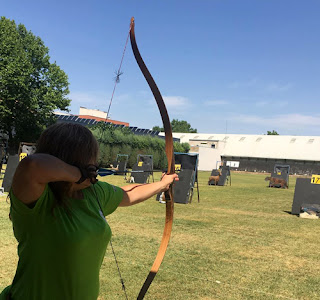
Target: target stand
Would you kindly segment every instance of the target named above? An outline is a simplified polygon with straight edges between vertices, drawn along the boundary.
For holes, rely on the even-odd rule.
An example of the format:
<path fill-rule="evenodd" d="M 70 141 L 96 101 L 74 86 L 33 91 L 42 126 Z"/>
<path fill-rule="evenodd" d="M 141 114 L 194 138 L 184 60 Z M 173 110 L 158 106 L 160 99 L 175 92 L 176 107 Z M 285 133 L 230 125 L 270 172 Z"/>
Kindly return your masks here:
<path fill-rule="evenodd" d="M 297 178 L 296 183 L 291 213 L 296 215 L 300 214 L 302 206 L 303 207 L 310 207 L 313 205 L 320 205 L 320 175 L 318 174 L 316 175 L 312 175 L 312 177 L 310 178 Z"/>
<path fill-rule="evenodd" d="M 4 175 L 2 186 L 4 190 L 4 192 L 9 192 L 12 184 L 12 180 L 16 169 L 20 161 L 29 155 L 34 154 L 36 150 L 36 146 L 35 143 L 20 142 L 19 147 L 18 154 L 10 155 L 9 156 L 6 169 Z"/>
<path fill-rule="evenodd" d="M 114 175 L 125 175 L 126 177 L 127 169 L 127 164 L 129 156 L 130 155 L 124 154 L 117 154 L 116 160 L 112 163 L 112 167 L 111 169 L 115 171 Z"/>
<path fill-rule="evenodd" d="M 223 164 L 218 168 L 220 169 L 213 169 L 211 173 L 211 176 L 220 176 L 218 181 L 217 183 L 213 180 L 209 180 L 208 183 L 209 185 L 213 185 L 224 186 L 229 184 L 227 183 L 229 183 L 231 187 L 231 177 L 230 166 L 227 166 L 225 161 Z"/>
<path fill-rule="evenodd" d="M 133 166 L 130 177 L 133 178 L 133 182 L 138 183 L 145 183 L 149 182 L 149 177 L 151 176 L 152 177 L 152 181 L 154 182 L 153 171 L 153 156 L 151 155 L 143 155 L 139 154 L 137 157 L 137 163 Z"/>
<path fill-rule="evenodd" d="M 196 183 L 198 203 L 200 200 L 198 180 L 198 161 L 199 153 L 175 153 L 175 170 L 179 177 L 179 181 L 176 181 L 173 188 L 174 192 L 174 203 L 180 203 L 184 204 L 191 203 L 193 197 L 195 185 Z"/>
<path fill-rule="evenodd" d="M 278 184 L 272 183 L 272 178 L 280 179 L 285 180 L 288 188 L 289 188 L 289 179 L 290 165 L 283 165 L 275 164 L 273 172 L 271 172 L 271 174 L 269 182 L 269 187 L 281 188 L 281 184 Z"/>

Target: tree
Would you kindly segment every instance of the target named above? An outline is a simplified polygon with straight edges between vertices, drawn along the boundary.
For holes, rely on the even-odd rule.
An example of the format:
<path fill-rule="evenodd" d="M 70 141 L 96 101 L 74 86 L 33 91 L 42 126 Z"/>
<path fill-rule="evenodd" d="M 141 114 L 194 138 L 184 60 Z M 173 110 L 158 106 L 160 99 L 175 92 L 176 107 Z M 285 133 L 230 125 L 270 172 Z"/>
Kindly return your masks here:
<path fill-rule="evenodd" d="M 154 131 L 164 131 L 164 129 L 163 128 L 158 126 L 155 126 L 151 129 Z"/>
<path fill-rule="evenodd" d="M 189 133 L 197 133 L 197 129 L 195 129 L 191 128 L 191 125 L 185 121 L 181 120 L 180 122 L 178 119 L 173 119 L 171 122 L 172 132 Z M 164 131 L 163 127 L 155 126 L 151 129 L 157 131 Z"/>
<path fill-rule="evenodd" d="M 70 100 L 65 96 L 69 93 L 68 86 L 68 78 L 64 71 L 55 63 L 50 63 L 49 51 L 40 38 L 27 31 L 23 24 L 16 25 L 14 21 L 1 16 L 0 23 L 0 130 L 9 136 L 9 145 L 16 147 L 20 141 L 29 142 L 35 142 L 44 127 L 54 122 L 54 118 L 53 111 L 56 109 L 68 111 Z"/>
<path fill-rule="evenodd" d="M 274 129 L 271 133 L 271 131 L 267 131 L 267 135 L 278 135 L 280 134 L 276 131 Z"/>

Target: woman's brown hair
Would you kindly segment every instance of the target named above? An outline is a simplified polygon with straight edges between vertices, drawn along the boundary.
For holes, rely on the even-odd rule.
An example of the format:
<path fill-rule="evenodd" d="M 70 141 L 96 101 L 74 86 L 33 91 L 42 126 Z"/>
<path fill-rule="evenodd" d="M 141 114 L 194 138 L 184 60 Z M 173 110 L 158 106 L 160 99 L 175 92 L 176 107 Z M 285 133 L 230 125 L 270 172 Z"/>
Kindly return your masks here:
<path fill-rule="evenodd" d="M 84 167 L 97 161 L 99 149 L 98 143 L 89 129 L 81 125 L 73 123 L 56 123 L 45 130 L 41 135 L 37 143 L 36 149 L 36 153 L 45 153 L 54 156 L 71 165 L 79 167 Z M 68 192 L 71 186 L 71 183 L 65 182 L 51 182 L 49 185 L 55 195 L 56 201 L 56 205 L 67 208 L 68 206 L 65 200 Z"/>

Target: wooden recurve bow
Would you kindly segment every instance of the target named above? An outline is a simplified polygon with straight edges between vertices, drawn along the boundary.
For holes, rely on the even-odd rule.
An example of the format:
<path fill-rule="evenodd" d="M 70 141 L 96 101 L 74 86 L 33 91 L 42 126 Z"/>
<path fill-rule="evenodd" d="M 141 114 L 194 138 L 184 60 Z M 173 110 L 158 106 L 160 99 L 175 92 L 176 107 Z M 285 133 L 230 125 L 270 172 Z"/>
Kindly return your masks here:
<path fill-rule="evenodd" d="M 132 16 L 130 27 L 130 39 L 133 52 L 140 69 L 144 76 L 155 98 L 161 115 L 165 133 L 165 148 L 168 164 L 167 174 L 173 174 L 175 171 L 175 165 L 173 143 L 171 123 L 168 115 L 167 110 L 160 92 L 155 82 L 145 64 L 141 56 L 136 43 L 134 27 L 135 28 L 134 18 Z M 174 206 L 172 184 L 169 189 L 165 194 L 166 202 L 166 213 L 165 226 L 159 250 L 149 273 L 138 295 L 137 300 L 143 299 L 147 291 L 158 271 L 164 257 L 169 241 L 172 228 Z"/>

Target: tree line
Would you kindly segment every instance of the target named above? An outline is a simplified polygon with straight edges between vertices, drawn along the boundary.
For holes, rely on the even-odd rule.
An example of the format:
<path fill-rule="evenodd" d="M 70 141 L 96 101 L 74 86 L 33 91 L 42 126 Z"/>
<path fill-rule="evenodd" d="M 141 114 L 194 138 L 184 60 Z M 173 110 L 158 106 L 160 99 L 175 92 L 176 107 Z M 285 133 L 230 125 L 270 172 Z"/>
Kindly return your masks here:
<path fill-rule="evenodd" d="M 164 170 L 167 166 L 167 159 L 165 153 L 165 140 L 157 137 L 153 137 L 146 135 L 139 136 L 134 134 L 127 128 L 116 128 L 110 124 L 99 123 L 91 129 L 99 144 L 100 151 L 99 166 L 108 167 L 115 161 L 117 154 L 127 154 L 129 155 L 127 167 L 132 168 L 136 162 L 138 154 L 147 155 L 153 155 L 153 164 L 154 168 Z M 174 152 L 188 153 L 190 149 L 189 143 L 184 143 L 174 142 Z"/>

